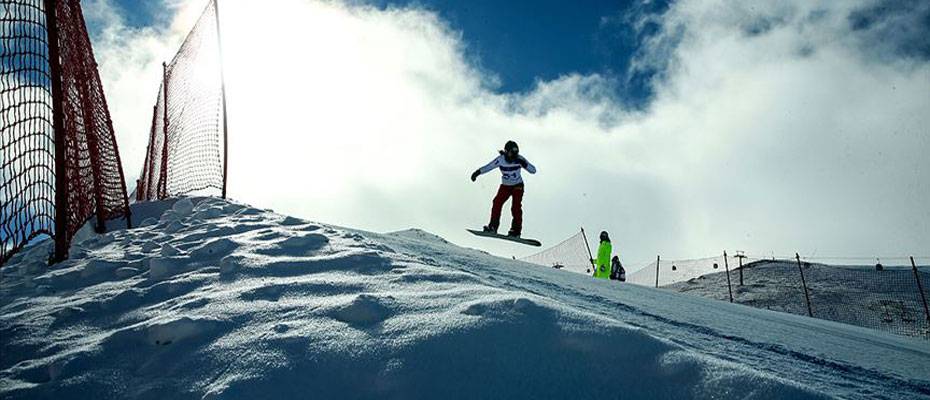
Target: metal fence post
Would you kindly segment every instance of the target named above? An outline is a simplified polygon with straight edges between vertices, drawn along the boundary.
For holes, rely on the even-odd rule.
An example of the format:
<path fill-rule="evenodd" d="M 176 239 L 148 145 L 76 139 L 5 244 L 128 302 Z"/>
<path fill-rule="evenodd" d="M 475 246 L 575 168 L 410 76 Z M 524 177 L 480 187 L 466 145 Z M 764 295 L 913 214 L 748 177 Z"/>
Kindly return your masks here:
<path fill-rule="evenodd" d="M 800 274 L 805 298 L 809 316 L 813 318 L 811 304 L 805 278 L 803 272 L 803 270 L 799 255 L 800 254 L 796 253 L 796 259 Z"/>
<path fill-rule="evenodd" d="M 725 267 L 729 297 L 730 302 L 733 303 L 733 296 L 731 283 L 729 271 L 728 266 L 728 260 L 727 253 L 725 250 L 723 254 L 724 255 L 724 259 Z"/>
<path fill-rule="evenodd" d="M 744 285 L 743 276 L 743 259 L 747 257 L 746 256 L 743 252 L 738 251 L 736 256 L 734 256 L 738 259 L 739 265 L 739 285 L 742 286 Z"/>
<path fill-rule="evenodd" d="M 910 259 L 912 266 L 913 272 L 916 280 L 918 289 L 923 306 L 929 327 L 930 325 L 930 307 L 929 309 L 926 297 L 915 261 L 912 255 Z"/>
<path fill-rule="evenodd" d="M 659 286 L 659 271 L 660 259 L 660 255 L 657 255 L 656 268 L 656 276 L 655 287 L 658 288 Z"/>

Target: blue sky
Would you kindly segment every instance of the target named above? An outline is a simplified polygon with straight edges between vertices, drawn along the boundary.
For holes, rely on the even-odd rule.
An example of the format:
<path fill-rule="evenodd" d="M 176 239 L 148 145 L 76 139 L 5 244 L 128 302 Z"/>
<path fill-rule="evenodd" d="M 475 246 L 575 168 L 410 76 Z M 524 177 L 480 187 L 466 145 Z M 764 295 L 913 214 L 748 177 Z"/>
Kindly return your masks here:
<path fill-rule="evenodd" d="M 648 85 L 649 73 L 628 74 L 630 61 L 644 34 L 648 34 L 649 28 L 638 33 L 629 23 L 641 13 L 659 13 L 667 8 L 667 2 L 659 1 L 644 5 L 637 1 L 599 0 L 581 0 L 568 3 L 558 0 L 508 1 L 486 0 L 458 1 L 451 0 L 374 0 L 378 7 L 415 6 L 435 11 L 455 29 L 461 32 L 467 47 L 466 51 L 476 64 L 499 77 L 500 92 L 526 92 L 533 89 L 538 81 L 550 81 L 568 73 L 599 74 L 615 81 L 615 94 L 624 104 L 642 106 L 651 95 Z"/>
<path fill-rule="evenodd" d="M 154 25 L 160 22 L 167 22 L 172 16 L 165 12 L 164 6 L 161 2 L 149 1 L 123 0 L 117 0 L 112 3 L 120 9 L 120 14 L 124 17 L 126 25 L 132 27 L 145 27 Z M 92 29 L 97 27 L 91 26 Z"/>

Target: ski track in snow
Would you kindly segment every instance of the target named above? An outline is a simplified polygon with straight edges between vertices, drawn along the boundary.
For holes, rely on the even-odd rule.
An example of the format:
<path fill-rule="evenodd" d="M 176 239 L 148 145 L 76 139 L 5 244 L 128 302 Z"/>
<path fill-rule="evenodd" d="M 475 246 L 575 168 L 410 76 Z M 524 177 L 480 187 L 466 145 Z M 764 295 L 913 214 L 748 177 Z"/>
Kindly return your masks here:
<path fill-rule="evenodd" d="M 289 397 L 354 398 L 819 398 L 826 397 L 906 399 L 930 397 L 930 345 L 922 341 L 830 322 L 601 280 L 493 256 L 477 250 L 460 248 L 437 236 L 418 230 L 379 234 L 319 224 L 214 198 L 185 199 L 133 205 L 136 228 L 95 235 L 84 230 L 75 238 L 70 259 L 49 269 L 44 264 L 50 242 L 36 243 L 13 258 L 0 272 L 0 398 L 285 398 Z"/>

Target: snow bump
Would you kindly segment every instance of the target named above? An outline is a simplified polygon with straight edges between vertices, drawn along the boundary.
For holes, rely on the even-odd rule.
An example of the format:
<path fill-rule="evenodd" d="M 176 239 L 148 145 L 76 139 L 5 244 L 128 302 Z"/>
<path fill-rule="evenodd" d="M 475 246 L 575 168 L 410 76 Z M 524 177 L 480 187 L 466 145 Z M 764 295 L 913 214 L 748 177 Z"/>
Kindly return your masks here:
<path fill-rule="evenodd" d="M 210 319 L 183 317 L 165 322 L 159 322 L 149 325 L 145 330 L 146 341 L 152 345 L 159 345 L 163 346 L 204 335 L 209 333 L 219 326 L 218 321 Z"/>
<path fill-rule="evenodd" d="M 385 299 L 367 294 L 361 294 L 356 296 L 348 303 L 336 308 L 331 314 L 336 319 L 355 327 L 367 327 L 383 321 L 391 316 L 393 312 L 390 306 L 390 299 Z"/>

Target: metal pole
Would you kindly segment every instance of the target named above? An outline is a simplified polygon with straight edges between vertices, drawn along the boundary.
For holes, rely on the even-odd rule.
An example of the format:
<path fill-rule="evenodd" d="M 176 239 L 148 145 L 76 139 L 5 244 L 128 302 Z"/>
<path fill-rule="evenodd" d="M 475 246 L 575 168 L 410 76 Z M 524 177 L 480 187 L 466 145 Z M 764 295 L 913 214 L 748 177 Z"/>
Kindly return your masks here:
<path fill-rule="evenodd" d="M 914 275 L 917 282 L 918 288 L 925 312 L 926 317 L 928 322 L 928 326 L 930 326 L 930 307 L 929 309 L 926 297 L 920 278 L 916 265 L 914 258 L 911 255 L 910 259 Z"/>
<path fill-rule="evenodd" d="M 228 154 L 228 139 L 227 116 L 226 97 L 225 80 L 223 64 L 222 46 L 219 13 L 218 0 L 214 0 L 215 15 L 217 34 L 217 42 L 218 46 L 220 70 L 221 84 L 221 92 L 223 119 L 223 177 L 222 198 L 226 199 L 227 195 Z"/>
<path fill-rule="evenodd" d="M 730 302 L 733 303 L 733 297 L 731 283 L 728 266 L 728 260 L 727 253 L 725 250 L 723 254 L 724 255 L 724 259 L 726 275 Z"/>
<path fill-rule="evenodd" d="M 593 267 L 593 256 L 591 251 L 590 246 L 587 240 L 585 231 L 584 231 L 583 227 L 581 227 L 581 231 L 586 247 L 586 249 L 589 255 L 589 261 L 590 259 Z"/>
<path fill-rule="evenodd" d="M 809 296 L 808 290 L 806 285 L 806 281 L 804 276 L 800 258 L 798 253 L 796 253 L 796 258 L 802 282 L 802 287 L 804 291 L 805 298 L 809 316 L 813 317 L 812 313 L 812 309 Z"/>
<path fill-rule="evenodd" d="M 68 257 L 68 214 L 69 208 L 68 191 L 69 183 L 67 174 L 68 170 L 66 163 L 66 147 L 65 143 L 66 133 L 64 128 L 63 109 L 63 95 L 59 46 L 60 42 L 59 37 L 57 15 L 57 0 L 43 0 L 46 25 L 48 45 L 48 57 L 52 97 L 54 150 L 55 154 L 55 250 L 49 262 L 54 263 L 64 260 Z"/>
<path fill-rule="evenodd" d="M 656 280 L 655 287 L 658 288 L 659 286 L 659 273 L 660 259 L 660 255 L 657 255 L 656 268 Z"/>
<path fill-rule="evenodd" d="M 735 256 L 738 258 L 739 266 L 739 285 L 742 286 L 744 285 L 743 280 L 743 259 L 746 258 L 745 254 L 739 253 Z"/>

